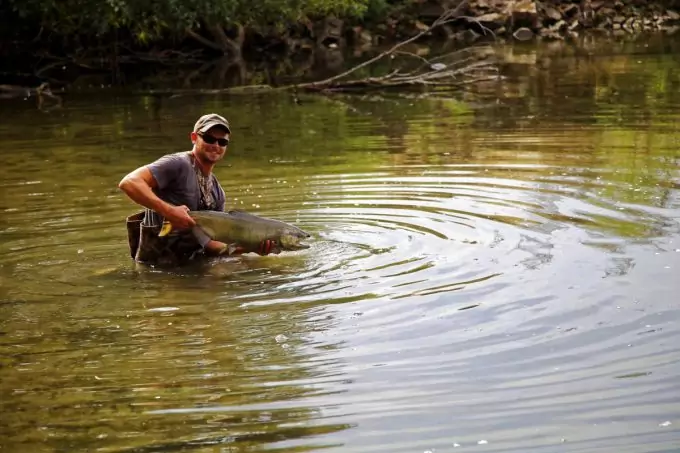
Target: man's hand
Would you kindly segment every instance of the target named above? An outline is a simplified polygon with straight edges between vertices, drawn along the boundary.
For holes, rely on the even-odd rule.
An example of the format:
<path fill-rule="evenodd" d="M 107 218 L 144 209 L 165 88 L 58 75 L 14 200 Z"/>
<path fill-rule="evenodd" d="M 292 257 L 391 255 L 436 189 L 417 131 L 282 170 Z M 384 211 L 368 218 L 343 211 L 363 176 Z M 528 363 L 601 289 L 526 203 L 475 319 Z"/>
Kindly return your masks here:
<path fill-rule="evenodd" d="M 170 206 L 163 212 L 163 216 L 170 222 L 175 229 L 184 230 L 188 229 L 192 227 L 196 224 L 195 220 L 188 214 L 189 208 L 184 205 L 179 206 Z"/>
<path fill-rule="evenodd" d="M 279 252 L 276 248 L 277 243 L 273 240 L 266 239 L 261 242 L 258 249 L 257 253 L 262 256 L 267 255 L 271 253 L 278 254 Z"/>

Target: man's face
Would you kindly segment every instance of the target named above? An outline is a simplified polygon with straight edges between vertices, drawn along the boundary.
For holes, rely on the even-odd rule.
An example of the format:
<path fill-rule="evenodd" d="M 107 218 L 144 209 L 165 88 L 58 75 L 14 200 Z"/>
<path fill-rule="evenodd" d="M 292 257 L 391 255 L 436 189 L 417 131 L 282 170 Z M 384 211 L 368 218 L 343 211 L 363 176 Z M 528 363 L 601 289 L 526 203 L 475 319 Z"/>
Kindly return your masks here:
<path fill-rule="evenodd" d="M 205 162 L 214 164 L 221 160 L 226 152 L 230 135 L 223 128 L 216 126 L 203 133 L 192 132 L 191 137 L 193 143 L 194 143 L 197 155 L 199 159 Z M 225 139 L 228 143 L 223 143 Z M 220 141 L 221 141 L 224 146 L 221 146 Z"/>

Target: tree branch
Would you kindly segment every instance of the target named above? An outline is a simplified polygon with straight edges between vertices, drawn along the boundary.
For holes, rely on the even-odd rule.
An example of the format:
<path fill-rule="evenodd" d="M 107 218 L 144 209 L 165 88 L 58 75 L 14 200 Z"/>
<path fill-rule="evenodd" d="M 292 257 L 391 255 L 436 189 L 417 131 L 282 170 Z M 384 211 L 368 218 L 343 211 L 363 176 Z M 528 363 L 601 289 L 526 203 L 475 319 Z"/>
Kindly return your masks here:
<path fill-rule="evenodd" d="M 214 42 L 200 35 L 191 29 L 192 28 L 186 27 L 185 31 L 187 35 L 199 42 L 205 46 L 211 48 L 215 50 L 221 51 L 225 50 L 221 46 Z"/>
<path fill-rule="evenodd" d="M 419 39 L 439 26 L 452 21 L 459 16 L 459 12 L 467 5 L 469 0 L 462 0 L 457 7 L 452 10 L 447 11 L 443 14 L 428 27 L 416 35 L 404 41 L 398 43 L 391 48 L 368 60 L 342 73 L 324 80 L 298 85 L 302 87 L 320 85 L 327 85 L 371 64 L 387 56 L 392 54 L 400 48 Z"/>

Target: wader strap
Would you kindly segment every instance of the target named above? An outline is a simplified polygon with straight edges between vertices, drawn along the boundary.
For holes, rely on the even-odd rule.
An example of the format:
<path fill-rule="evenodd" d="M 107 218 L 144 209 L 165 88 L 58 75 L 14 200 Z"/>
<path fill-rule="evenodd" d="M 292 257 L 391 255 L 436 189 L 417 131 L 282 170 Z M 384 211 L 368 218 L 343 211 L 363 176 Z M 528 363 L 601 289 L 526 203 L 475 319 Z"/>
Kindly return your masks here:
<path fill-rule="evenodd" d="M 134 259 L 137 253 L 139 247 L 140 239 L 140 227 L 145 215 L 145 211 L 141 211 L 126 217 L 126 223 L 130 256 Z"/>

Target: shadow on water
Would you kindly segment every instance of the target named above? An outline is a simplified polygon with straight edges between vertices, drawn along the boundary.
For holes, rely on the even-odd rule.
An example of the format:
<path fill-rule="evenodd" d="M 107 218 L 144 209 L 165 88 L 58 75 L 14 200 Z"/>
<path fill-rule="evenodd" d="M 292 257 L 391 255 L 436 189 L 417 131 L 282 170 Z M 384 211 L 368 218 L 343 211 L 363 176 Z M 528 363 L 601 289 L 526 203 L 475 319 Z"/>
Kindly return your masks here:
<path fill-rule="evenodd" d="M 677 269 L 680 264 L 680 211 L 678 61 L 662 51 L 668 42 L 648 40 L 614 46 L 594 43 L 587 53 L 547 44 L 497 47 L 508 63 L 507 78 L 460 95 L 475 102 L 373 95 L 306 98 L 299 104 L 284 95 L 152 97 L 121 93 L 65 96 L 62 108 L 44 113 L 19 98 L 0 104 L 3 153 L 0 157 L 0 402 L 0 449 L 10 452 L 303 451 L 411 452 L 476 448 L 489 452 L 570 451 L 662 452 L 676 448 L 679 423 Z M 311 249 L 278 255 L 215 259 L 172 271 L 137 267 L 129 261 L 124 220 L 136 207 L 115 188 L 123 174 L 164 154 L 188 148 L 190 126 L 205 111 L 221 111 L 234 123 L 229 154 L 216 170 L 231 206 L 293 223 L 312 233 Z"/>

